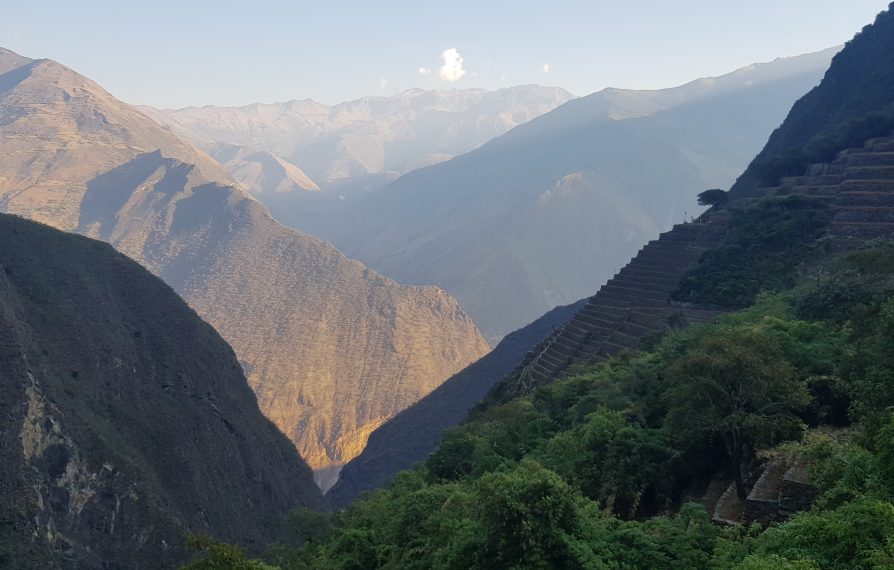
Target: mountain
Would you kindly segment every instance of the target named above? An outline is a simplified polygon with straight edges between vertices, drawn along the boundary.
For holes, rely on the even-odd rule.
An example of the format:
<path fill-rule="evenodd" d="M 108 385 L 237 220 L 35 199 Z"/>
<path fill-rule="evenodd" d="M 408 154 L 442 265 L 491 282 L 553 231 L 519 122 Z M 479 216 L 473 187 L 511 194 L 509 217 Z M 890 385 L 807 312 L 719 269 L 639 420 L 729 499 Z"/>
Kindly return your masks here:
<path fill-rule="evenodd" d="M 227 171 L 251 190 L 266 195 L 276 195 L 300 191 L 317 192 L 321 189 L 297 166 L 268 151 L 257 151 L 253 149 L 224 143 L 209 146 L 208 151 L 211 156 L 220 162 Z"/>
<path fill-rule="evenodd" d="M 320 193 L 261 194 L 257 196 L 277 219 L 289 226 L 316 235 L 333 219 L 340 216 L 346 203 L 390 182 L 406 172 L 443 161 L 476 148 L 516 126 L 543 114 L 572 99 L 572 94 L 558 88 L 530 85 L 491 91 L 480 89 L 432 91 L 413 89 L 388 97 L 366 97 L 332 106 L 324 105 L 310 100 L 251 105 L 233 108 L 208 106 L 169 110 L 139 107 L 149 116 L 213 154 L 222 145 L 237 145 L 271 153 L 298 167 L 323 189 Z M 232 175 L 243 181 L 239 170 L 231 168 Z M 278 178 L 279 174 L 265 173 L 265 177 Z"/>
<path fill-rule="evenodd" d="M 197 144 L 229 143 L 272 152 L 296 164 L 322 185 L 347 178 L 388 171 L 401 173 L 469 151 L 516 126 L 544 113 L 573 98 L 571 94 L 559 88 L 530 85 L 492 91 L 478 89 L 431 91 L 413 89 L 388 97 L 371 96 L 330 106 L 309 100 L 267 104 L 258 103 L 242 107 L 191 107 L 175 110 L 159 110 L 148 107 L 140 107 L 148 115 Z"/>
<path fill-rule="evenodd" d="M 585 299 L 574 304 L 556 308 L 519 330 L 509 334 L 491 352 L 452 377 L 420 401 L 403 411 L 372 433 L 362 453 L 348 463 L 340 472 L 338 481 L 325 495 L 329 509 L 337 510 L 345 508 L 364 492 L 384 487 L 395 474 L 425 460 L 438 447 L 445 431 L 461 423 L 475 405 L 482 401 L 490 390 L 525 358 L 526 354 L 542 342 L 554 331 L 572 318 L 585 304 Z"/>
<path fill-rule="evenodd" d="M 0 76 L 0 209 L 106 241 L 162 278 L 230 343 L 243 366 L 263 412 L 293 441 L 325 486 L 340 466 L 362 450 L 369 432 L 490 350 L 475 326 L 453 299 L 435 287 L 404 287 L 347 258 L 324 241 L 281 227 L 261 204 L 246 194 L 218 163 L 129 106 L 117 100 L 92 81 L 55 62 L 35 59 Z"/>
<path fill-rule="evenodd" d="M 758 185 L 777 183 L 780 175 L 801 175 L 808 163 L 832 161 L 840 150 L 861 145 L 868 137 L 889 135 L 894 122 L 894 70 L 890 56 L 894 49 L 894 12 L 890 6 L 888 10 L 879 14 L 874 24 L 867 26 L 846 44 L 846 48 L 836 55 L 822 82 L 796 102 L 789 114 L 736 183 L 732 193 L 733 197 L 747 197 Z"/>
<path fill-rule="evenodd" d="M 8 215 L 0 215 L 0 461 L 0 567 L 14 568 L 171 568 L 186 558 L 185 533 L 206 533 L 259 551 L 269 542 L 285 538 L 285 514 L 295 506 L 320 507 L 320 495 L 310 471 L 293 446 L 261 413 L 232 350 L 221 337 L 160 280 L 106 244 Z"/>
<path fill-rule="evenodd" d="M 605 90 L 573 101 L 516 128 L 476 150 L 435 166 L 414 171 L 361 199 L 350 202 L 337 218 L 317 224 L 317 233 L 347 253 L 400 282 L 435 283 L 457 297 L 492 343 L 557 305 L 567 304 L 587 295 L 604 282 L 651 237 L 697 210 L 695 194 L 709 187 L 728 187 L 764 142 L 768 132 L 783 119 L 792 102 L 820 79 L 836 49 L 750 66 L 720 77 L 698 80 L 679 87 L 657 91 Z"/>

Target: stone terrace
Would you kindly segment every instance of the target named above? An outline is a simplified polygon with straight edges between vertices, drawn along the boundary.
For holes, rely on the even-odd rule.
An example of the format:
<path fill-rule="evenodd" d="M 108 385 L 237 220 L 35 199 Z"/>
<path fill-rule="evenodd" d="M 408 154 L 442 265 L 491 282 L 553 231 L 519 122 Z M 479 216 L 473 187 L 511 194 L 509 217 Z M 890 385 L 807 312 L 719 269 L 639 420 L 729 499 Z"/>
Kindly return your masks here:
<path fill-rule="evenodd" d="M 507 398 L 522 395 L 563 375 L 573 365 L 594 363 L 605 360 L 625 350 L 637 348 L 643 339 L 669 327 L 708 320 L 723 312 L 716 309 L 672 302 L 670 297 L 685 272 L 693 266 L 704 252 L 722 244 L 726 231 L 725 216 L 712 214 L 695 223 L 678 225 L 641 249 L 635 257 L 597 292 L 574 318 L 533 351 L 514 375 L 508 387 Z M 861 247 L 869 240 L 894 237 L 894 137 L 869 140 L 863 147 L 841 151 L 833 162 L 811 165 L 803 176 L 783 178 L 779 187 L 763 188 L 763 196 L 798 194 L 828 200 L 834 213 L 829 232 L 835 251 L 849 251 Z"/>
<path fill-rule="evenodd" d="M 523 394 L 558 377 L 573 364 L 599 362 L 626 350 L 635 349 L 646 336 L 662 331 L 670 323 L 682 324 L 706 321 L 722 311 L 670 302 L 670 297 L 686 270 L 693 266 L 704 252 L 722 243 L 726 230 L 725 222 L 718 217 L 711 221 L 678 225 L 643 247 L 633 259 L 598 291 L 572 320 L 554 334 L 527 360 L 512 390 L 513 395 Z"/>

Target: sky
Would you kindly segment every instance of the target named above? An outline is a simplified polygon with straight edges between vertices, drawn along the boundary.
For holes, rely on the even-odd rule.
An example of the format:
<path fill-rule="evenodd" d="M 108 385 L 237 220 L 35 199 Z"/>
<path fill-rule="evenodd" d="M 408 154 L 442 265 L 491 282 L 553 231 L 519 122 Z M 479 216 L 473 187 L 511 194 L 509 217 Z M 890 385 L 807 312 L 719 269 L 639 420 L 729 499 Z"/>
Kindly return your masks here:
<path fill-rule="evenodd" d="M 410 88 L 440 89 L 480 87 L 490 89 L 535 83 L 562 87 L 580 96 L 608 87 L 647 89 L 670 87 L 700 77 L 721 75 L 748 64 L 811 52 L 844 43 L 888 6 L 887 0 L 495 0 L 425 2 L 421 0 L 250 0 L 161 0 L 137 2 L 122 0 L 44 0 L 6 3 L 0 22 L 0 45 L 29 57 L 54 59 L 87 75 L 127 102 L 173 108 L 195 105 L 239 105 L 307 98 L 330 104 L 370 95 L 389 95 Z"/>

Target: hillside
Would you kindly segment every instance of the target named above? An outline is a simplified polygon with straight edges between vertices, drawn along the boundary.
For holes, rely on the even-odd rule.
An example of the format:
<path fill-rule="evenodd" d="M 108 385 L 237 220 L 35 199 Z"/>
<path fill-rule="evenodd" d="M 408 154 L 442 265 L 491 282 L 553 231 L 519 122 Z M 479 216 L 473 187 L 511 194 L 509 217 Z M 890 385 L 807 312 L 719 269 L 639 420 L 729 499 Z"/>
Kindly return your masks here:
<path fill-rule="evenodd" d="M 763 144 L 769 131 L 781 122 L 794 100 L 819 82 L 834 50 L 751 66 L 717 78 L 703 79 L 675 88 L 657 91 L 604 90 L 568 103 L 515 129 L 474 151 L 450 161 L 413 172 L 362 199 L 348 204 L 346 212 L 318 229 L 318 235 L 377 270 L 401 282 L 438 284 L 458 299 L 492 343 L 555 306 L 567 304 L 588 295 L 609 278 L 650 238 L 696 212 L 695 195 L 706 188 L 729 186 Z"/>
<path fill-rule="evenodd" d="M 165 284 L 106 244 L 59 231 L 9 215 L 0 215 L 0 418 L 0 566 L 7 568 L 170 568 L 186 558 L 184 533 L 205 533 L 258 550 L 270 542 L 285 538 L 285 513 L 298 506 L 317 508 L 321 499 L 310 470 L 287 439 L 261 413 L 234 354 L 226 342 Z"/>
<path fill-rule="evenodd" d="M 783 123 L 771 136 L 767 144 L 736 183 L 733 196 L 748 197 L 757 186 L 774 184 L 781 176 L 802 174 L 807 164 L 834 160 L 837 152 L 846 148 L 861 146 L 865 140 L 874 136 L 886 136 L 894 126 L 894 68 L 891 64 L 890 54 L 894 52 L 894 34 L 891 30 L 894 12 L 889 10 L 880 14 L 874 25 L 867 26 L 851 40 L 843 51 L 834 58 L 824 78 L 823 82 L 797 101 Z"/>
<path fill-rule="evenodd" d="M 510 377 L 469 420 L 445 436 L 438 450 L 422 465 L 398 475 L 389 486 L 328 517 L 319 517 L 297 531 L 314 539 L 274 561 L 285 567 L 353 568 L 361 559 L 365 568 L 579 568 L 785 570 L 885 569 L 892 566 L 891 537 L 894 532 L 894 360 L 890 351 L 894 331 L 894 130 L 881 122 L 884 138 L 870 136 L 839 150 L 832 159 L 804 165 L 801 173 L 716 206 L 694 223 L 680 224 L 650 243 L 527 361 L 534 374 Z M 884 78 L 894 53 L 882 43 L 868 49 L 860 38 L 894 37 L 894 21 L 889 10 L 845 48 L 818 91 L 837 99 L 840 74 L 859 70 Z M 841 118 L 832 113 L 812 126 L 817 132 L 837 129 Z M 810 107 L 794 107 L 785 123 L 806 121 Z M 888 98 L 880 97 L 863 111 L 884 113 Z M 709 322 L 695 322 L 687 317 L 699 310 L 716 314 Z M 669 310 L 682 313 L 654 329 Z M 859 105 L 860 92 L 851 92 L 850 103 Z M 631 317 L 654 317 L 651 326 Z"/>
<path fill-rule="evenodd" d="M 489 391 L 524 359 L 527 354 L 583 307 L 584 300 L 572 305 L 557 307 L 530 324 L 506 336 L 490 353 L 453 376 L 421 400 L 400 413 L 371 434 L 368 444 L 361 454 L 345 465 L 336 484 L 325 495 L 328 508 L 335 510 L 344 508 L 363 493 L 385 486 L 395 474 L 425 460 L 438 446 L 444 433 L 464 421 L 470 410 L 485 398 Z"/>
<path fill-rule="evenodd" d="M 112 96 L 94 82 L 51 60 L 33 60 L 0 76 L 0 210 L 107 241 L 167 282 L 232 345 L 264 412 L 293 441 L 325 486 L 342 464 L 360 452 L 372 430 L 490 350 L 477 329 L 453 299 L 435 287 L 404 287 L 347 258 L 323 241 L 280 226 L 260 203 L 248 196 L 215 161 Z"/>

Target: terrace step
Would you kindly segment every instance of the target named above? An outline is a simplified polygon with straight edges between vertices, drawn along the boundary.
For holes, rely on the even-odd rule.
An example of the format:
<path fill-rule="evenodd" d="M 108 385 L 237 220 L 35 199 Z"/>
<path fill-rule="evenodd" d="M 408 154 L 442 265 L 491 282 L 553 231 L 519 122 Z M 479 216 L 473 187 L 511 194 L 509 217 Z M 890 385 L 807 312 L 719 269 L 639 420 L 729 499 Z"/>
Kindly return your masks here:
<path fill-rule="evenodd" d="M 894 183 L 890 180 L 860 179 L 849 179 L 843 181 L 839 187 L 842 192 L 858 191 L 871 192 L 894 192 Z"/>
<path fill-rule="evenodd" d="M 884 152 L 865 152 L 860 152 L 848 153 L 843 161 L 849 166 L 894 166 L 894 151 Z"/>
<path fill-rule="evenodd" d="M 784 189 L 779 192 L 780 195 L 802 195 L 814 197 L 831 197 L 836 195 L 839 191 L 839 186 L 809 186 L 799 185 Z"/>
<path fill-rule="evenodd" d="M 850 180 L 894 180 L 894 166 L 849 166 L 846 170 L 846 178 Z"/>
<path fill-rule="evenodd" d="M 616 286 L 623 285 L 628 285 L 635 288 L 651 290 L 659 290 L 666 291 L 675 289 L 679 281 L 679 276 L 667 274 L 658 276 L 654 275 L 619 274 L 607 282 L 606 285 Z"/>
<path fill-rule="evenodd" d="M 865 206 L 894 207 L 894 192 L 869 192 L 847 191 L 849 192 L 840 192 L 835 202 L 835 206 Z"/>
<path fill-rule="evenodd" d="M 870 223 L 848 222 L 832 222 L 831 227 L 833 236 L 839 238 L 873 239 L 880 238 L 885 238 L 894 236 L 894 223 Z"/>
<path fill-rule="evenodd" d="M 649 289 L 630 286 L 626 284 L 619 284 L 617 285 L 607 284 L 601 289 L 607 293 L 627 295 L 630 295 L 642 298 L 654 299 L 663 301 L 667 299 L 668 295 L 666 291 L 658 289 Z"/>
<path fill-rule="evenodd" d="M 839 223 L 846 222 L 875 223 L 894 223 L 894 209 L 885 207 L 873 206 L 836 206 L 834 209 L 834 221 Z"/>

